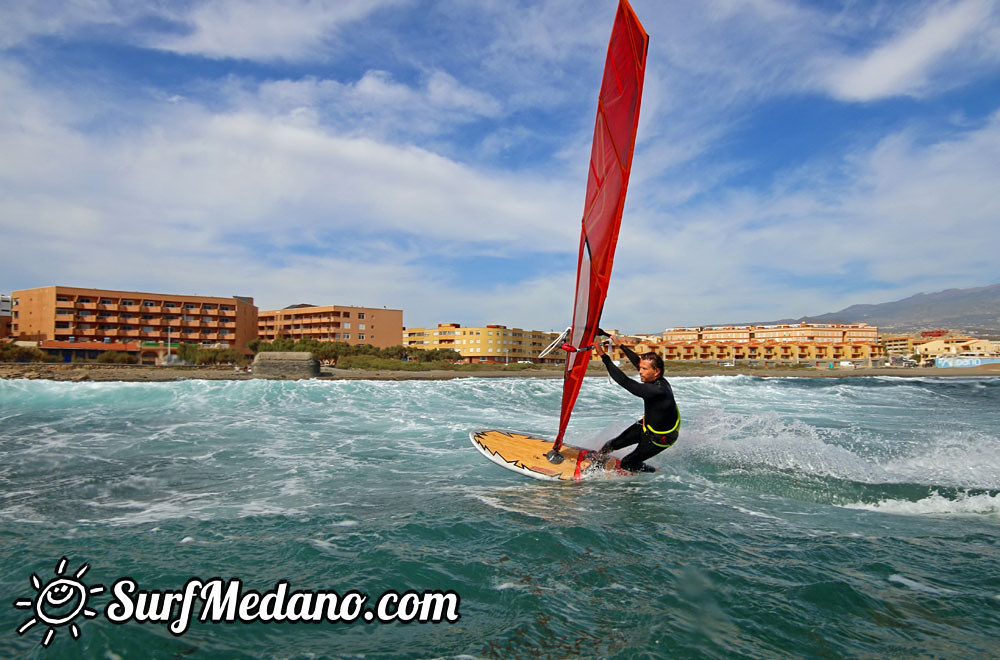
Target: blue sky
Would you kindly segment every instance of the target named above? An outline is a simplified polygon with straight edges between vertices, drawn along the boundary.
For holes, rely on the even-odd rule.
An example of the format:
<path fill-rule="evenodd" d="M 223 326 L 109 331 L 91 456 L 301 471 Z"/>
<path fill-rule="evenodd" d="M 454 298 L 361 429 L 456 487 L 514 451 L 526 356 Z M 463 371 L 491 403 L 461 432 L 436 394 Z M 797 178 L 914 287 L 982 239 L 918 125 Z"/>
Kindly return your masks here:
<path fill-rule="evenodd" d="M 406 326 L 500 323 L 534 329 L 561 329 L 569 323 L 587 164 L 598 90 L 616 0 L 308 0 L 68 1 L 14 0 L 0 6 L 0 291 L 56 284 L 151 292 L 252 296 L 263 310 L 304 302 L 402 308 Z M 603 326 L 650 333 L 665 327 L 798 317 L 949 288 L 1000 283 L 1000 1 L 795 2 L 780 0 L 634 0 L 633 6 L 650 35 L 646 85 L 630 190 Z"/>

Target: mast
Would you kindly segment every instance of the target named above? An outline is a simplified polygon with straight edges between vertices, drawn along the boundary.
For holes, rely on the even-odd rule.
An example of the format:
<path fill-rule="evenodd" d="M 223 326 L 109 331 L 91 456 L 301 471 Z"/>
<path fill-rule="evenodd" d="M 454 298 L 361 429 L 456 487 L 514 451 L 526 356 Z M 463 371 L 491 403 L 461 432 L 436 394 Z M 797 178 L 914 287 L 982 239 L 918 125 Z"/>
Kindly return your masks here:
<path fill-rule="evenodd" d="M 562 460 L 559 450 L 588 365 L 608 289 L 633 156 L 648 46 L 648 36 L 627 0 L 620 0 L 610 39 L 598 104 L 581 231 L 574 309 L 567 340 L 562 348 L 567 351 L 558 435 L 548 457 L 555 464 Z"/>

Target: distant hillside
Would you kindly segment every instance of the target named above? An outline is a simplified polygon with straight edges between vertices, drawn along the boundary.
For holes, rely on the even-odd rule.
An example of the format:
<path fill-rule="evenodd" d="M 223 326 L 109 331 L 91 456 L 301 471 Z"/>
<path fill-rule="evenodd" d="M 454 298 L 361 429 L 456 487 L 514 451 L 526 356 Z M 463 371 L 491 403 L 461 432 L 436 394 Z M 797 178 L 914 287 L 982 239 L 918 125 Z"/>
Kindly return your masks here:
<path fill-rule="evenodd" d="M 837 312 L 801 318 L 796 321 L 821 323 L 844 322 L 865 322 L 885 330 L 908 332 L 939 328 L 960 330 L 979 336 L 1000 335 L 1000 283 L 989 286 L 966 289 L 951 289 L 929 294 L 921 293 L 902 300 L 878 304 L 854 305 Z"/>

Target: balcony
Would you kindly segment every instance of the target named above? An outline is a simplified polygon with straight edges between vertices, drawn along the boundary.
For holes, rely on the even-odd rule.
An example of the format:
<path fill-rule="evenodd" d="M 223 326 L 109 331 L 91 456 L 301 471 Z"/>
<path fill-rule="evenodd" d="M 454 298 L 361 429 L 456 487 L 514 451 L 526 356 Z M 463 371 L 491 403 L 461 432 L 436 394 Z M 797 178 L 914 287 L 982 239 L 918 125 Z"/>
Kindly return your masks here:
<path fill-rule="evenodd" d="M 119 312 L 138 312 L 143 311 L 141 307 L 137 305 L 123 305 L 125 304 L 119 306 Z"/>
<path fill-rule="evenodd" d="M 87 310 L 97 310 L 97 303 L 86 303 L 78 302 L 74 305 L 76 309 Z"/>

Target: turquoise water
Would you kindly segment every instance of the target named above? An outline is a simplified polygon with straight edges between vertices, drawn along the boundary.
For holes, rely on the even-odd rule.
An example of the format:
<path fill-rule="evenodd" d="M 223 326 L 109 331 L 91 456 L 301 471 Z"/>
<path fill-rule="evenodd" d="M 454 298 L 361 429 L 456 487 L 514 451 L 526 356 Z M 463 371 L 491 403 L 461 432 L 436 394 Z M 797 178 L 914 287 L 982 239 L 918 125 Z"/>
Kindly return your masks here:
<path fill-rule="evenodd" d="M 469 430 L 496 427 L 552 436 L 560 396 L 559 381 L 523 379 L 386 382 L 365 381 L 113 383 L 0 382 L 0 657 L 70 658 L 573 657 L 794 658 L 986 658 L 1000 655 L 1000 379 L 762 379 L 742 377 L 672 379 L 686 421 L 678 444 L 651 461 L 662 469 L 656 474 L 562 485 L 530 480 L 487 462 L 468 442 Z M 143 591 L 182 591 L 188 580 L 240 579 L 245 590 L 272 591 L 284 580 L 291 590 L 358 591 L 374 603 L 385 592 L 451 591 L 460 598 L 456 622 L 192 623 L 182 635 L 172 635 L 166 621 L 113 623 L 107 615 L 111 585 L 127 576 Z M 586 380 L 570 429 L 570 442 L 594 447 L 640 415 L 639 402 L 604 377 Z M 77 583 L 106 590 L 76 598 L 95 615 L 57 624 L 54 610 L 20 636 L 15 631 L 34 614 L 14 601 L 34 601 L 58 575 L 72 577 L 86 565 Z"/>

